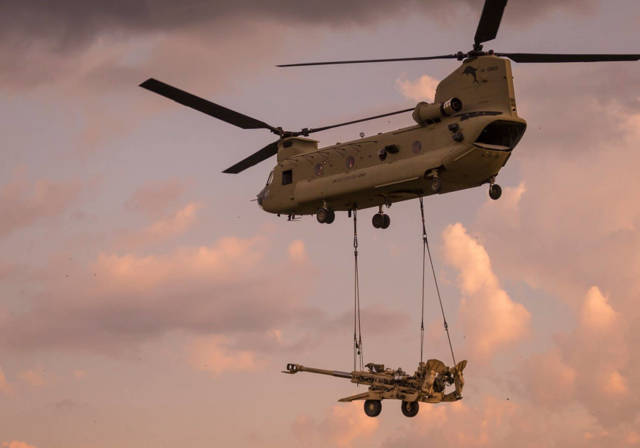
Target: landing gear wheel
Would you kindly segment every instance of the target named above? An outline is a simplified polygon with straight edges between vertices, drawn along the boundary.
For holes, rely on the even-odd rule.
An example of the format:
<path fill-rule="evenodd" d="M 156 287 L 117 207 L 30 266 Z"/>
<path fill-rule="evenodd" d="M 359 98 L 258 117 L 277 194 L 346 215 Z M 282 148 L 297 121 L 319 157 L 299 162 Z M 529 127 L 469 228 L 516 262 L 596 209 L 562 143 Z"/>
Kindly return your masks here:
<path fill-rule="evenodd" d="M 440 191 L 441 187 L 441 181 L 439 177 L 434 176 L 432 179 L 431 188 L 432 192 L 437 193 Z"/>
<path fill-rule="evenodd" d="M 372 224 L 374 228 L 378 228 L 385 229 L 389 227 L 390 223 L 390 218 L 387 214 L 381 213 L 377 213 L 373 216 L 372 220 Z"/>
<path fill-rule="evenodd" d="M 325 223 L 330 224 L 334 222 L 335 218 L 335 213 L 333 210 L 329 210 L 329 214 L 327 218 L 326 219 Z"/>
<path fill-rule="evenodd" d="M 401 406 L 402 413 L 407 417 L 412 417 L 416 416 L 419 410 L 419 403 L 416 401 L 409 402 L 407 401 L 402 401 Z"/>
<path fill-rule="evenodd" d="M 329 209 L 325 207 L 321 207 L 316 213 L 316 217 L 318 222 L 321 223 L 327 223 L 329 224 L 333 222 L 335 218 L 335 214 L 334 211 Z"/>
<path fill-rule="evenodd" d="M 390 219 L 389 215 L 385 214 L 383 214 L 383 222 L 382 229 L 387 229 L 390 225 Z"/>
<path fill-rule="evenodd" d="M 501 187 L 497 184 L 492 184 L 490 187 L 489 191 L 489 195 L 491 199 L 496 200 L 500 198 L 501 197 L 502 191 Z"/>
<path fill-rule="evenodd" d="M 380 400 L 366 400 L 364 403 L 364 410 L 366 415 L 370 417 L 375 417 L 379 415 L 381 413 L 382 405 Z"/>

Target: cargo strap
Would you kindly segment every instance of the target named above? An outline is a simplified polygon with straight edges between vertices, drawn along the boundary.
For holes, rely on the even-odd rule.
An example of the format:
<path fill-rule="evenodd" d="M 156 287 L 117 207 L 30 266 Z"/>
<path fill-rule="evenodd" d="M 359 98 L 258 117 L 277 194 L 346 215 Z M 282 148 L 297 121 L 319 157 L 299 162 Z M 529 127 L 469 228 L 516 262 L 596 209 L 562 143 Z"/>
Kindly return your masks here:
<path fill-rule="evenodd" d="M 426 257 L 427 253 L 428 255 L 438 299 L 442 315 L 445 330 L 448 340 L 454 367 L 456 364 L 455 357 L 450 336 L 449 329 L 437 280 L 435 270 L 430 251 L 427 234 L 424 211 L 423 200 L 421 195 L 419 199 L 422 222 L 423 255 L 422 274 L 422 286 L 421 309 L 421 325 L 420 329 L 421 333 L 420 350 L 420 362 L 423 362 L 424 344 L 424 321 L 425 279 Z"/>
<path fill-rule="evenodd" d="M 363 357 L 362 334 L 361 330 L 360 307 L 359 282 L 358 255 L 357 217 L 357 210 L 355 207 L 352 211 L 353 215 L 354 235 L 353 241 L 354 253 L 354 269 L 355 273 L 354 280 L 354 340 L 353 338 L 354 347 L 353 360 L 354 366 L 353 371 L 357 370 L 357 361 L 359 361 L 359 370 L 363 370 Z"/>

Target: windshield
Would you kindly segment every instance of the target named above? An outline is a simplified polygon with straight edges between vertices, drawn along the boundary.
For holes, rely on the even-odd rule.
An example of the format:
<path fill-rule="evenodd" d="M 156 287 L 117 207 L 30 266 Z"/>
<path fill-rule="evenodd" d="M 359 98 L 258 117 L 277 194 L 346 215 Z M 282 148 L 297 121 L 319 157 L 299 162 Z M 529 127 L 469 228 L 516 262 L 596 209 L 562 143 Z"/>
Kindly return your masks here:
<path fill-rule="evenodd" d="M 493 149 L 511 149 L 516 146 L 525 131 L 526 125 L 523 123 L 499 120 L 487 125 L 480 134 L 475 143 L 480 146 L 489 147 L 496 147 Z"/>
<path fill-rule="evenodd" d="M 274 173 L 275 172 L 271 171 L 268 177 L 266 184 L 267 186 L 271 184 L 273 180 L 274 174 Z"/>

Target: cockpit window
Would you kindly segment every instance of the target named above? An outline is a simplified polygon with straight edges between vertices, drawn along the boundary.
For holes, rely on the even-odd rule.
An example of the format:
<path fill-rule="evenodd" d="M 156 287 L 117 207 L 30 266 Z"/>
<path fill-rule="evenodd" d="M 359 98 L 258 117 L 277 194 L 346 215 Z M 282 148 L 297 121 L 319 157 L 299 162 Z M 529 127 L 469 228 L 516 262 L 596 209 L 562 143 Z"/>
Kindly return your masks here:
<path fill-rule="evenodd" d="M 293 179 L 292 170 L 290 169 L 291 170 L 286 170 L 282 172 L 282 185 L 286 185 L 291 184 Z"/>
<path fill-rule="evenodd" d="M 493 149 L 512 149 L 520 140 L 526 128 L 524 123 L 499 120 L 491 123 L 485 127 L 477 139 L 475 143 L 481 146 L 487 146 L 496 147 Z"/>
<path fill-rule="evenodd" d="M 273 180 L 274 174 L 274 173 L 275 172 L 271 171 L 268 177 L 266 184 L 267 186 L 271 184 Z"/>

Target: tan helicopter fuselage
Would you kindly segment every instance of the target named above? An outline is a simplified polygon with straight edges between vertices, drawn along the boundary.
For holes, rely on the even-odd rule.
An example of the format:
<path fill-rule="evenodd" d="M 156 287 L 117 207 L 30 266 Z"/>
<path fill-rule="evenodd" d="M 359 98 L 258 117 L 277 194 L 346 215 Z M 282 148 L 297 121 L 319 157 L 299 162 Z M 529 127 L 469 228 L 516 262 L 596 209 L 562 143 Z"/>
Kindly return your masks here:
<path fill-rule="evenodd" d="M 506 59 L 490 55 L 467 59 L 437 86 L 434 104 L 440 104 L 457 97 L 463 104 L 459 112 L 408 127 L 319 149 L 315 140 L 298 137 L 283 138 L 278 144 L 278 165 L 273 170 L 265 187 L 258 195 L 258 201 L 264 210 L 273 213 L 292 215 L 314 214 L 321 206 L 335 211 L 367 208 L 432 194 L 433 177 L 439 177 L 440 187 L 436 193 L 444 193 L 475 187 L 493 180 L 510 156 L 526 127 L 526 122 L 517 115 L 510 62 Z"/>

